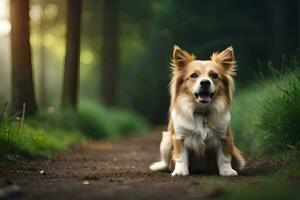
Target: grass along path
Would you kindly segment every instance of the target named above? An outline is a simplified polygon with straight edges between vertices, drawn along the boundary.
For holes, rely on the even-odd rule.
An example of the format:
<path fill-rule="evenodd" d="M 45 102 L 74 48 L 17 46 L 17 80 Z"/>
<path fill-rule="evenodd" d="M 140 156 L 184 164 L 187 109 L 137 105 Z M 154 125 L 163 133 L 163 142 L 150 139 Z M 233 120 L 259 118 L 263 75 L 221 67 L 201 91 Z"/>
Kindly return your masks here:
<path fill-rule="evenodd" d="M 152 172 L 147 168 L 151 163 L 159 158 L 159 154 L 158 150 L 160 139 L 160 131 L 156 131 L 152 134 L 146 134 L 130 138 L 99 142 L 94 141 L 73 147 L 72 149 L 51 159 L 44 159 L 29 161 L 23 161 L 19 163 L 4 162 L 0 163 L 0 196 L 5 191 L 12 186 L 16 189 L 10 192 L 11 197 L 23 199 L 117 199 L 200 199 L 208 198 L 227 199 L 243 199 L 247 198 L 270 199 L 296 199 L 300 194 L 299 190 L 300 176 L 299 170 L 296 170 L 300 165 L 289 168 L 285 167 L 285 163 L 280 161 L 259 160 L 256 158 L 248 158 L 248 165 L 244 172 L 238 177 L 220 177 L 216 175 L 193 175 L 185 177 L 179 177 L 171 178 L 170 173 L 160 172 Z"/>

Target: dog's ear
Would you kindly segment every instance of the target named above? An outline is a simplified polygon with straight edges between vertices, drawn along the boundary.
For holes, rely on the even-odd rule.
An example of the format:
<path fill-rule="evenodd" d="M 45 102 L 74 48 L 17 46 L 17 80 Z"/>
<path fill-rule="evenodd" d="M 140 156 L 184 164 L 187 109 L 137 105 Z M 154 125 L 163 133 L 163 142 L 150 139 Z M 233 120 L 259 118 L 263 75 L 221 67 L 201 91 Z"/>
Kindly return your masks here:
<path fill-rule="evenodd" d="M 232 45 L 221 52 L 220 53 L 216 52 L 211 56 L 211 60 L 216 62 L 220 64 L 224 67 L 225 72 L 226 72 L 231 75 L 235 75 L 236 68 L 236 64 L 234 56 L 234 51 Z"/>
<path fill-rule="evenodd" d="M 186 51 L 182 50 L 179 46 L 175 45 L 174 46 L 173 53 L 173 57 L 171 62 L 171 66 L 175 68 L 180 69 L 184 67 L 190 62 L 196 59 L 196 57 L 194 55 L 190 54 Z"/>

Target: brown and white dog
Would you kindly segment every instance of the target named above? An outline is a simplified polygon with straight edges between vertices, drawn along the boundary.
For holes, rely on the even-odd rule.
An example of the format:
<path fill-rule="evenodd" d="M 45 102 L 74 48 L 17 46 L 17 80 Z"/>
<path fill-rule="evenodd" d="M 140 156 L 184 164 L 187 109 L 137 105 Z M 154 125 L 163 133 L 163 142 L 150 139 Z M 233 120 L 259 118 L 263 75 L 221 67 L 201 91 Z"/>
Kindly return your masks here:
<path fill-rule="evenodd" d="M 170 117 L 167 131 L 162 133 L 162 140 L 160 145 L 161 161 L 151 164 L 150 169 L 156 171 L 169 169 L 173 171 L 171 176 L 182 175 L 187 175 L 191 172 L 209 172 L 214 170 L 218 170 L 220 176 L 234 176 L 238 174 L 236 170 L 241 170 L 245 165 L 245 161 L 240 152 L 234 145 L 232 133 L 229 126 L 230 120 L 230 114 L 229 110 L 232 99 L 232 95 L 234 87 L 233 75 L 235 75 L 236 65 L 233 48 L 229 47 L 220 53 L 213 53 L 210 60 L 197 60 L 195 56 L 174 45 L 173 56 L 171 63 L 171 67 L 173 75 L 170 85 L 171 102 L 170 105 Z"/>

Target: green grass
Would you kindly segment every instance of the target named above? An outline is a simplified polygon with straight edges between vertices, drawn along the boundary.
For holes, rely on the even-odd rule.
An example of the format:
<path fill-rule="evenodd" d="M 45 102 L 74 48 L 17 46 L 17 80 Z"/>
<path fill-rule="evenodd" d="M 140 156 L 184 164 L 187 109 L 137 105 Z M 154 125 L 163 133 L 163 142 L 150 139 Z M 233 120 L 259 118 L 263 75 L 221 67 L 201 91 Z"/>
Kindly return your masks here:
<path fill-rule="evenodd" d="M 4 117 L 0 125 L 0 160 L 17 160 L 30 157 L 32 158 L 37 157 L 49 157 L 58 151 L 65 150 L 69 145 L 80 142 L 84 140 L 84 136 L 80 132 L 76 131 L 66 130 L 55 128 L 51 128 L 47 129 L 34 127 L 26 123 L 26 121 L 23 123 L 15 121 L 12 122 Z"/>
<path fill-rule="evenodd" d="M 137 133 L 143 133 L 149 129 L 149 125 L 145 119 L 134 113 L 124 110 L 116 108 L 106 108 L 92 101 L 82 100 L 79 106 L 78 113 L 70 110 L 57 110 L 52 107 L 45 109 L 40 109 L 39 111 L 34 117 L 26 118 L 23 123 L 21 118 L 11 119 L 2 111 L 2 116 L 0 119 L 0 159 L 11 160 L 16 160 L 27 157 L 51 157 L 55 152 L 64 150 L 72 144 L 80 142 L 87 138 L 106 139 L 110 139 Z"/>
<path fill-rule="evenodd" d="M 300 139 L 299 135 L 300 129 L 300 73 L 299 69 L 297 69 L 285 74 L 276 76 L 275 78 L 265 80 L 261 80 L 257 83 L 241 91 L 238 91 L 236 96 L 235 96 L 232 108 L 232 121 L 231 125 L 234 131 L 236 143 L 245 152 L 258 153 L 264 151 L 277 151 L 286 150 L 292 148 L 296 148 L 299 143 Z"/>
<path fill-rule="evenodd" d="M 289 162 L 287 166 L 272 172 L 268 173 L 262 173 L 255 176 L 251 176 L 231 178 L 209 177 L 204 177 L 203 181 L 204 185 L 212 191 L 222 191 L 212 195 L 212 199 L 219 199 L 226 200 L 237 199 L 250 200 L 254 199 L 261 200 L 270 199 L 268 200 L 295 199 L 299 199 L 300 192 L 299 188 L 300 182 L 300 174 L 299 170 L 300 166 L 300 161 L 296 159 L 300 156 L 298 151 L 294 151 L 289 154 L 285 154 L 285 160 Z"/>
<path fill-rule="evenodd" d="M 280 95 L 275 95 L 270 98 L 265 100 L 262 104 L 263 108 L 261 113 L 259 126 L 264 132 L 264 137 L 263 142 L 266 150 L 274 152 L 284 150 L 294 149 L 298 148 L 300 140 L 300 71 L 296 71 L 291 75 L 290 75 L 288 80 L 285 80 L 289 83 L 287 85 L 285 82 L 277 84 L 280 91 Z"/>

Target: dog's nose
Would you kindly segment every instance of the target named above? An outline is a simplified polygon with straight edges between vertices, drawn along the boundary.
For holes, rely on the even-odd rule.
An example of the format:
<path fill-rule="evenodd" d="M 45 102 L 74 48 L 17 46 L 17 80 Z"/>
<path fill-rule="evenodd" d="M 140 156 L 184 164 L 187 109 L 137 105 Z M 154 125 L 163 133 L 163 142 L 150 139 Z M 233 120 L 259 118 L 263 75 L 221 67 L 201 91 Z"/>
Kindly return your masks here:
<path fill-rule="evenodd" d="M 208 79 L 204 79 L 200 81 L 200 86 L 207 87 L 209 87 L 211 83 L 210 82 Z"/>

